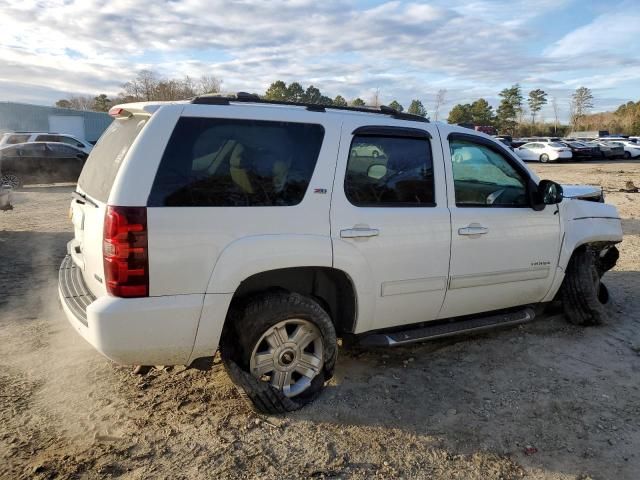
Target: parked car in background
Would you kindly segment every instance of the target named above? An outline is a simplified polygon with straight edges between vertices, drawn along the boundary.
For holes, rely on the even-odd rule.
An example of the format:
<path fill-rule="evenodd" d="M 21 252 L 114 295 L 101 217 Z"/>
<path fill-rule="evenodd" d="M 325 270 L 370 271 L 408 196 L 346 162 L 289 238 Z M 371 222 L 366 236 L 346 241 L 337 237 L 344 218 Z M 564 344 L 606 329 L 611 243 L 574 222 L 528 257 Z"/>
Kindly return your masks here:
<path fill-rule="evenodd" d="M 568 159 L 572 158 L 572 154 L 571 149 L 558 142 L 529 142 L 515 149 L 515 153 L 523 160 L 528 161 L 539 161 L 545 163 L 551 161 L 557 161 L 563 159 Z"/>
<path fill-rule="evenodd" d="M 5 146 L 0 148 L 0 184 L 8 184 L 15 188 L 22 186 L 27 182 L 48 182 L 77 181 L 88 154 L 73 146 L 59 143 L 37 142 L 31 142 Z"/>
<path fill-rule="evenodd" d="M 528 142 L 553 142 L 562 141 L 562 139 L 558 137 L 524 137 L 520 139 L 522 140 L 526 140 Z"/>
<path fill-rule="evenodd" d="M 571 150 L 572 154 L 572 158 L 575 160 L 580 160 L 600 157 L 600 153 L 598 148 L 593 146 L 589 146 L 578 142 L 572 142 L 563 141 L 558 143 L 564 145 Z"/>
<path fill-rule="evenodd" d="M 635 158 L 640 156 L 640 144 L 627 140 L 618 140 L 614 141 L 608 141 L 606 142 L 608 145 L 622 147 L 624 151 L 623 155 L 625 159 Z"/>
<path fill-rule="evenodd" d="M 604 141 L 593 141 L 586 144 L 596 146 L 600 149 L 601 157 L 606 159 L 613 158 L 620 158 L 624 157 L 624 146 L 612 145 Z"/>
<path fill-rule="evenodd" d="M 492 126 L 484 125 L 476 125 L 475 127 L 474 125 L 474 130 L 480 132 L 485 133 L 489 135 L 496 135 L 498 132 L 496 128 Z"/>
<path fill-rule="evenodd" d="M 584 147 L 591 148 L 593 152 L 593 158 L 597 159 L 603 157 L 599 145 L 595 144 L 591 142 L 579 140 L 575 140 L 571 142 Z"/>
<path fill-rule="evenodd" d="M 502 143 L 509 148 L 509 149 L 514 150 L 514 148 L 511 141 L 511 137 L 509 136 L 494 136 L 494 138 L 498 141 Z"/>
<path fill-rule="evenodd" d="M 353 146 L 351 151 L 351 155 L 356 157 L 360 156 L 361 157 L 373 157 L 384 156 L 384 152 L 378 147 L 369 145 L 368 144 L 360 143 Z"/>
<path fill-rule="evenodd" d="M 5 133 L 0 139 L 0 147 L 16 144 L 32 142 L 45 142 L 62 143 L 70 145 L 85 152 L 87 154 L 89 154 L 94 146 L 87 141 L 79 139 L 74 136 L 66 134 L 39 132 L 14 132 L 12 133 Z"/>

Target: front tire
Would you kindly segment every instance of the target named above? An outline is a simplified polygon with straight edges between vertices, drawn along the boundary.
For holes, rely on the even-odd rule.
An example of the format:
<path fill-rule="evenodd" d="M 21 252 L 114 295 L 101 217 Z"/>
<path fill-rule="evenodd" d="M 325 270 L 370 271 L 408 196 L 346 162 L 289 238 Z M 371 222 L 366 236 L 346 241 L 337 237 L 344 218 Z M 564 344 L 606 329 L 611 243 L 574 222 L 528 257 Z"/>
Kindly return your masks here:
<path fill-rule="evenodd" d="M 627 151 L 625 151 L 624 154 L 624 158 L 627 159 L 631 159 L 631 153 Z"/>
<path fill-rule="evenodd" d="M 540 162 L 545 163 L 547 163 L 549 160 L 549 156 L 547 154 L 544 154 L 540 155 Z"/>
<path fill-rule="evenodd" d="M 583 326 L 600 325 L 608 316 L 604 305 L 608 300 L 608 292 L 605 286 L 601 282 L 601 273 L 598 268 L 597 261 L 597 253 L 589 248 L 575 251 L 569 263 L 561 290 L 561 297 L 565 316 L 570 323 Z"/>
<path fill-rule="evenodd" d="M 296 410 L 313 401 L 321 392 L 326 381 L 332 376 L 337 354 L 337 345 L 335 329 L 327 312 L 313 299 L 299 294 L 278 292 L 254 298 L 239 309 L 221 343 L 221 355 L 228 372 L 234 382 L 258 411 L 271 414 L 282 413 Z"/>

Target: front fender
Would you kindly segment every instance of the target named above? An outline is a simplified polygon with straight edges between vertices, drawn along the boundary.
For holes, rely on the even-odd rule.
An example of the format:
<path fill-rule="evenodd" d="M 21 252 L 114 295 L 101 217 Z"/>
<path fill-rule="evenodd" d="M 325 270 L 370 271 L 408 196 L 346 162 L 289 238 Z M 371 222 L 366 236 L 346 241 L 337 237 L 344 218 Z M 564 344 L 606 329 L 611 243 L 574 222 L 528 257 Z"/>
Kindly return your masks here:
<path fill-rule="evenodd" d="M 306 266 L 327 267 L 332 267 L 332 253 L 331 240 L 328 236 L 292 234 L 260 235 L 243 237 L 232 242 L 221 252 L 214 267 L 206 290 L 206 294 L 234 293 L 242 281 L 255 274 L 277 269 Z"/>
<path fill-rule="evenodd" d="M 554 281 L 543 302 L 551 301 L 556 295 L 562 284 L 568 263 L 574 251 L 582 245 L 597 243 L 620 243 L 623 238 L 621 220 L 616 208 L 612 205 L 591 201 L 575 199 L 567 199 L 560 204 L 559 209 L 563 225 L 563 238 Z"/>
<path fill-rule="evenodd" d="M 608 243 L 620 243 L 623 238 L 621 219 L 615 206 L 609 204 L 573 199 L 562 203 L 561 214 L 564 220 L 564 236 L 561 253 L 559 260 L 559 267 L 565 270 L 573 252 L 579 247 L 586 244 L 603 242 Z"/>

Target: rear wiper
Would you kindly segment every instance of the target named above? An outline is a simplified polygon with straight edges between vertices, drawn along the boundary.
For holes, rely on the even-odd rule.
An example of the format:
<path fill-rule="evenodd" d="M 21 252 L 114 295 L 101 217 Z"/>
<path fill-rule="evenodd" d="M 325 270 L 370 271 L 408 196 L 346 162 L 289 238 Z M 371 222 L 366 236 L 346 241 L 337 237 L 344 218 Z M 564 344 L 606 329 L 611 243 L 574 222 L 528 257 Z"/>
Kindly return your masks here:
<path fill-rule="evenodd" d="M 85 204 L 86 203 L 91 205 L 96 208 L 100 208 L 98 207 L 100 206 L 93 201 L 86 195 L 76 191 L 73 191 L 71 197 L 81 204 Z"/>

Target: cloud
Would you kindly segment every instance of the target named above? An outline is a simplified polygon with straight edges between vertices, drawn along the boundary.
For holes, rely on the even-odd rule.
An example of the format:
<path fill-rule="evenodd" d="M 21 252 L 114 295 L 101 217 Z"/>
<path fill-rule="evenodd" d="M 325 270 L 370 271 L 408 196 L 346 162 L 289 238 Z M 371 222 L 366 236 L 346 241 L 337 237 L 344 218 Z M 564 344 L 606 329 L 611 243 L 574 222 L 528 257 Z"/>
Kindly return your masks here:
<path fill-rule="evenodd" d="M 0 80 L 5 99 L 24 99 L 25 86 L 31 86 L 47 104 L 70 93 L 90 94 L 104 92 L 113 95 L 142 68 L 149 68 L 167 76 L 214 74 L 224 80 L 226 89 L 261 92 L 275 79 L 316 85 L 329 95 L 369 97 L 378 87 L 385 102 L 395 98 L 406 104 L 413 98 L 432 98 L 440 87 L 449 89 L 449 101 L 471 101 L 481 95 L 494 100 L 499 89 L 516 82 L 557 89 L 573 87 L 577 79 L 590 79 L 608 89 L 636 74 L 623 54 L 616 57 L 621 73 L 600 79 L 589 56 L 576 54 L 568 62 L 563 52 L 576 48 L 596 27 L 586 26 L 568 34 L 546 50 L 537 53 L 529 47 L 534 38 L 528 23 L 567 5 L 572 0 L 539 0 L 533 9 L 526 0 L 477 0 L 473 2 L 436 0 L 432 2 L 389 1 L 367 7 L 350 0 L 237 1 L 207 0 L 170 0 L 152 3 L 144 0 L 114 0 L 105 4 L 98 0 L 10 0 L 0 11 L 0 59 Z M 606 15 L 592 22 L 612 22 Z M 617 47 L 618 43 L 611 43 L 604 51 Z M 623 32 L 630 36 L 634 26 Z"/>
<path fill-rule="evenodd" d="M 597 17 L 591 22 L 567 34 L 546 49 L 545 54 L 551 58 L 557 58 L 578 57 L 583 55 L 596 56 L 601 59 L 619 60 L 637 56 L 640 34 L 640 22 L 636 21 L 638 10 L 632 11 L 620 8 Z"/>

